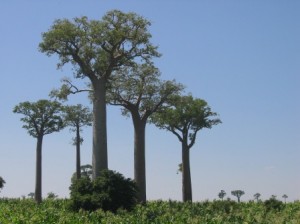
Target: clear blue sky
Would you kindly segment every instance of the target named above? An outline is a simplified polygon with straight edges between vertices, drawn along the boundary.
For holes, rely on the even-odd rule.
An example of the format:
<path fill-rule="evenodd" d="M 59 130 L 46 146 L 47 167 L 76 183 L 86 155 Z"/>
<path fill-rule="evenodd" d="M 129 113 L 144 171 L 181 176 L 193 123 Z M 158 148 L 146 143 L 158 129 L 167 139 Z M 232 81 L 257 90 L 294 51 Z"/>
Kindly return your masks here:
<path fill-rule="evenodd" d="M 214 111 L 219 113 L 223 123 L 211 129 L 200 132 L 191 153 L 191 168 L 194 200 L 215 199 L 220 190 L 224 189 L 231 198 L 230 191 L 240 189 L 246 191 L 243 200 L 252 199 L 254 194 L 259 192 L 265 200 L 273 194 L 280 197 L 287 193 L 289 202 L 300 198 L 300 87 L 300 2 L 295 0 L 285 1 L 268 0 L 238 1 L 234 0 L 222 1 L 157 1 L 116 1 L 95 1 L 63 0 L 41 1 L 34 0 L 22 1 L 11 0 L 0 2 L 0 84 L 0 125 L 0 174 L 7 183 L 1 192 L 0 196 L 11 197 L 19 197 L 34 191 L 35 177 L 35 152 L 36 140 L 28 135 L 22 127 L 20 116 L 12 113 L 13 107 L 23 101 L 35 101 L 42 98 L 47 98 L 50 90 L 60 85 L 60 78 L 73 75 L 69 66 L 61 70 L 56 70 L 57 57 L 49 58 L 38 51 L 38 45 L 41 40 L 41 33 L 46 31 L 56 18 L 72 18 L 85 15 L 92 19 L 100 19 L 108 10 L 119 9 L 126 12 L 133 11 L 145 17 L 151 21 L 152 42 L 159 46 L 159 51 L 164 55 L 155 62 L 161 70 L 163 79 L 175 79 L 185 85 L 194 96 L 205 99 Z M 146 133 L 147 175 L 147 199 L 168 199 L 181 200 L 181 176 L 176 173 L 181 156 L 180 144 L 175 136 L 148 124 Z M 75 149 L 70 143 L 73 136 L 67 129 L 62 132 L 44 137 L 43 153 L 43 196 L 52 191 L 62 197 L 68 197 L 70 178 L 75 169 Z M 133 177 L 133 129 L 131 120 L 121 116 L 119 107 L 108 107 L 108 130 L 109 168 L 122 173 L 127 177 Z M 84 142 L 82 146 L 82 164 L 91 163 L 91 127 L 84 130 Z M 71 97 L 70 103 L 90 104 L 85 95 Z"/>

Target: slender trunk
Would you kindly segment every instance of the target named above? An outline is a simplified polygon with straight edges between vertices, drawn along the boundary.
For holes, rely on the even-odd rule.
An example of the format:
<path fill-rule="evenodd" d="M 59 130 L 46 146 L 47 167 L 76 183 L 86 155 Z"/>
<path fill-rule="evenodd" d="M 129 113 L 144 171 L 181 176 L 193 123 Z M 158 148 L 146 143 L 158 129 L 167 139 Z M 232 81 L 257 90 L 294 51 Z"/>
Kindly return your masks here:
<path fill-rule="evenodd" d="M 81 141 L 80 136 L 80 129 L 79 125 L 77 125 L 76 130 L 76 173 L 77 179 L 80 179 L 81 177 L 81 172 L 80 168 L 81 164 L 80 151 L 80 145 Z"/>
<path fill-rule="evenodd" d="M 35 191 L 35 195 L 34 195 L 36 203 L 38 203 L 38 204 L 42 202 L 42 146 L 43 136 L 38 136 L 37 140 L 36 155 L 36 176 Z"/>
<path fill-rule="evenodd" d="M 189 152 L 190 150 L 187 145 L 187 142 L 183 141 L 182 144 L 182 188 L 183 202 L 192 201 L 192 191 L 191 178 L 190 167 L 190 163 Z"/>
<path fill-rule="evenodd" d="M 92 158 L 93 174 L 93 179 L 99 176 L 101 170 L 108 169 L 107 146 L 107 140 L 106 117 L 106 95 L 105 80 L 101 79 L 96 79 L 98 80 L 93 82 L 94 93 L 93 98 L 93 116 L 94 120 L 93 127 L 93 154 Z"/>
<path fill-rule="evenodd" d="M 236 197 L 238 198 L 238 203 L 240 203 L 240 197 Z"/>
<path fill-rule="evenodd" d="M 134 178 L 138 187 L 139 190 L 138 195 L 138 200 L 141 204 L 146 202 L 146 174 L 145 153 L 145 134 L 146 122 L 140 120 L 138 115 L 136 116 L 132 115 L 134 127 Z"/>

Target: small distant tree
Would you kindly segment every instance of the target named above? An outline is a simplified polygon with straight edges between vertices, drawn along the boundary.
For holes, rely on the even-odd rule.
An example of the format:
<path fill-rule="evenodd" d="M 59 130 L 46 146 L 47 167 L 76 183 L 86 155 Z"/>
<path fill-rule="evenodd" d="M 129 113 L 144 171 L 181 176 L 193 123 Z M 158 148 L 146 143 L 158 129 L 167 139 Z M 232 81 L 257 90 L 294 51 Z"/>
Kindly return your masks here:
<path fill-rule="evenodd" d="M 86 177 L 90 179 L 92 179 L 93 172 L 92 167 L 90 164 L 85 164 L 87 165 L 82 165 L 80 168 L 80 172 L 81 172 L 80 176 L 83 178 L 87 178 Z M 74 180 L 79 178 L 77 178 L 77 174 L 75 172 L 72 176 L 71 181 L 74 182 L 76 181 Z"/>
<path fill-rule="evenodd" d="M 178 167 L 177 174 L 182 173 L 182 163 L 178 164 Z"/>
<path fill-rule="evenodd" d="M 50 199 L 54 199 L 58 197 L 59 196 L 54 193 L 54 192 L 50 192 L 47 194 L 47 198 Z"/>
<path fill-rule="evenodd" d="M 289 197 L 285 194 L 281 197 L 283 197 L 286 204 L 286 199 Z"/>
<path fill-rule="evenodd" d="M 35 194 L 32 192 L 31 191 L 28 195 L 28 198 L 29 196 L 32 200 L 33 199 Z"/>
<path fill-rule="evenodd" d="M 40 100 L 36 102 L 23 102 L 16 106 L 12 112 L 22 114 L 25 116 L 20 120 L 24 122 L 23 128 L 27 129 L 28 133 L 32 136 L 37 139 L 36 154 L 36 179 L 35 192 L 34 196 L 37 203 L 41 203 L 42 199 L 42 146 L 43 138 L 45 135 L 60 131 L 64 127 L 62 118 L 61 117 L 61 110 L 62 106 L 59 102 L 46 100 Z"/>
<path fill-rule="evenodd" d="M 276 199 L 277 201 L 277 196 L 275 195 L 271 195 L 270 199 Z"/>
<path fill-rule="evenodd" d="M 255 195 L 254 193 L 254 198 L 258 203 L 259 201 L 259 199 L 261 195 L 260 193 L 256 193 Z"/>
<path fill-rule="evenodd" d="M 4 179 L 0 176 L 0 189 L 2 189 L 3 188 L 5 183 L 6 183 Z"/>
<path fill-rule="evenodd" d="M 182 193 L 184 202 L 188 201 L 192 201 L 192 188 L 190 166 L 190 150 L 195 143 L 197 134 L 201 129 L 205 128 L 209 128 L 222 122 L 217 117 L 216 119 L 217 113 L 211 111 L 211 109 L 208 105 L 207 102 L 201 99 L 194 98 L 190 95 L 186 96 L 175 95 L 168 102 L 167 106 L 163 107 L 159 110 L 151 117 L 151 121 L 159 128 L 167 130 L 171 132 L 178 138 L 181 143 L 182 159 Z"/>
<path fill-rule="evenodd" d="M 81 165 L 80 147 L 81 143 L 82 145 L 83 139 L 80 134 L 82 130 L 82 127 L 87 126 L 91 126 L 92 124 L 92 114 L 89 108 L 85 107 L 80 104 L 78 104 L 74 106 L 65 106 L 63 110 L 64 110 L 64 116 L 63 114 L 65 125 L 70 127 L 70 131 L 75 132 L 76 134 L 75 138 L 73 139 L 73 143 L 76 147 L 76 177 L 79 178 L 81 177 L 81 173 L 80 169 Z"/>
<path fill-rule="evenodd" d="M 89 164 L 85 164 L 87 165 L 82 165 L 81 168 L 81 175 L 87 177 L 92 178 L 93 170 L 92 171 L 92 166 Z"/>
<path fill-rule="evenodd" d="M 224 198 L 226 194 L 227 193 L 223 190 L 221 190 L 221 191 L 218 195 L 219 198 L 223 201 Z"/>
<path fill-rule="evenodd" d="M 233 190 L 235 191 L 231 191 L 231 193 L 232 195 L 237 197 L 238 201 L 239 203 L 240 201 L 241 196 L 245 194 L 245 192 L 241 190 Z"/>

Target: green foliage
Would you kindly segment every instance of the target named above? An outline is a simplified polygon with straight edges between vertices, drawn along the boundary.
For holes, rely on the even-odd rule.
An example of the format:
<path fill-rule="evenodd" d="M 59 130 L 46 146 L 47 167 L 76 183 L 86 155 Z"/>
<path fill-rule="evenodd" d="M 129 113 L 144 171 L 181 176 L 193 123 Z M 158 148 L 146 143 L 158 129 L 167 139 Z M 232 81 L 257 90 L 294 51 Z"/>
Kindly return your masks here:
<path fill-rule="evenodd" d="M 282 210 L 284 206 L 283 202 L 278 200 L 274 197 L 271 197 L 271 198 L 265 201 L 264 200 L 264 204 L 265 206 L 267 211 L 272 211 L 270 210 L 278 211 L 278 212 Z"/>
<path fill-rule="evenodd" d="M 5 183 L 6 183 L 4 179 L 0 176 L 0 189 L 2 189 L 3 188 Z"/>
<path fill-rule="evenodd" d="M 160 71 L 152 64 L 147 64 L 145 63 L 130 67 L 123 67 L 113 73 L 111 79 L 112 81 L 107 91 L 107 100 L 110 104 L 115 105 L 123 106 L 122 110 L 122 114 L 128 117 L 130 113 L 134 114 L 138 113 L 141 119 L 146 119 L 167 101 L 171 96 L 175 94 L 179 94 L 183 87 L 182 85 L 177 83 L 174 81 L 164 81 L 160 80 Z"/>
<path fill-rule="evenodd" d="M 70 223 L 79 224 L 83 223 L 88 224 L 108 223 L 113 224 L 127 223 L 134 224 L 170 223 L 175 224 L 199 224 L 203 223 L 216 224 L 234 224 L 247 223 L 256 224 L 260 223 L 267 224 L 280 224 L 285 223 L 294 224 L 298 224 L 300 219 L 300 202 L 291 203 L 287 203 L 280 212 L 273 210 L 267 212 L 264 203 L 237 203 L 233 201 L 221 201 L 190 203 L 185 203 L 173 201 L 157 201 L 149 202 L 145 205 L 138 205 L 131 211 L 119 210 L 115 213 L 105 212 L 103 210 L 89 211 L 80 210 L 75 212 L 68 209 L 69 199 L 45 200 L 39 205 L 36 205 L 33 200 L 27 199 L 23 200 L 15 199 L 0 199 L 0 224 L 23 223 L 39 224 L 42 223 L 54 223 L 61 224 Z"/>
<path fill-rule="evenodd" d="M 212 126 L 221 123 L 221 120 L 213 117 L 217 116 L 217 113 L 211 111 L 211 109 L 208 105 L 207 102 L 201 99 L 194 98 L 190 95 L 186 96 L 173 96 L 172 100 L 169 101 L 169 106 L 164 107 L 152 116 L 151 121 L 157 126 L 162 129 L 166 129 L 176 135 L 180 141 L 184 143 L 190 148 L 194 145 L 196 137 L 198 131 L 204 128 L 212 128 Z M 189 139 L 189 143 L 187 142 Z"/>
<path fill-rule="evenodd" d="M 49 192 L 47 195 L 48 200 L 49 199 L 53 199 L 58 198 L 58 194 L 57 196 L 54 192 Z"/>
<path fill-rule="evenodd" d="M 135 184 L 132 180 L 124 178 L 122 174 L 112 171 L 108 170 L 104 170 L 99 174 L 101 175 L 94 180 L 91 180 L 88 176 L 84 176 L 79 179 L 73 179 L 70 188 L 71 194 L 71 208 L 78 211 L 80 209 L 91 211 L 101 208 L 105 211 L 111 211 L 115 212 L 119 209 L 123 209 L 130 210 L 136 205 L 137 188 Z"/>
<path fill-rule="evenodd" d="M 82 106 L 84 105 L 78 104 L 77 105 L 69 106 L 71 105 L 65 106 L 63 108 L 64 113 L 63 115 L 64 121 L 66 126 L 69 126 L 71 131 L 76 132 L 78 128 L 80 131 L 82 127 L 87 126 L 91 126 L 92 124 L 92 114 L 89 108 Z"/>
<path fill-rule="evenodd" d="M 135 13 L 124 13 L 118 10 L 113 10 L 106 13 L 101 20 L 90 20 L 86 17 L 75 18 L 73 21 L 66 19 L 60 19 L 56 20 L 49 30 L 41 35 L 43 40 L 39 45 L 40 51 L 45 53 L 49 56 L 55 54 L 59 56 L 60 61 L 57 67 L 61 67 L 69 62 L 74 66 L 76 78 L 83 78 L 87 76 L 91 79 L 95 79 L 108 78 L 110 72 L 118 68 L 123 65 L 132 65 L 134 62 L 133 58 L 139 58 L 147 61 L 154 57 L 161 56 L 156 50 L 157 48 L 150 43 L 151 34 L 147 31 L 151 23 Z"/>
<path fill-rule="evenodd" d="M 27 129 L 28 133 L 32 136 L 36 138 L 59 131 L 64 127 L 63 121 L 61 117 L 61 111 L 62 107 L 60 103 L 56 101 L 40 100 L 36 102 L 23 102 L 16 106 L 12 112 L 17 113 L 24 115 L 24 117 L 20 120 L 24 122 L 23 128 Z"/>

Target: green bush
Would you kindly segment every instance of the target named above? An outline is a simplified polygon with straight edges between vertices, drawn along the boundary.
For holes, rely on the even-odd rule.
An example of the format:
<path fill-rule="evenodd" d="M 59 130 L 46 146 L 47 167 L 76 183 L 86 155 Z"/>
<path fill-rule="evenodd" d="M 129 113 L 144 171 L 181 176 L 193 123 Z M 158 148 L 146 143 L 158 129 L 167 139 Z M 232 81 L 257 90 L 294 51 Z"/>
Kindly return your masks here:
<path fill-rule="evenodd" d="M 265 206 L 267 211 L 269 212 L 269 211 L 273 210 L 277 211 L 281 211 L 283 208 L 283 202 L 278 200 L 275 198 L 271 198 L 267 200 L 264 203 Z"/>
<path fill-rule="evenodd" d="M 99 177 L 92 181 L 88 176 L 83 177 L 79 179 L 73 179 L 70 188 L 71 193 L 70 194 L 70 205 L 73 210 L 78 210 L 82 209 L 86 210 L 91 211 L 101 208 L 105 211 L 110 211 L 115 212 L 119 209 L 131 210 L 135 206 L 137 202 L 137 186 L 132 180 L 128 178 L 126 179 L 122 174 L 109 170 L 105 170 L 101 172 Z"/>

